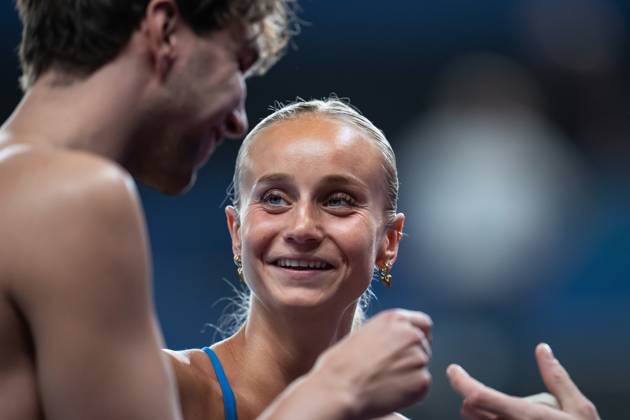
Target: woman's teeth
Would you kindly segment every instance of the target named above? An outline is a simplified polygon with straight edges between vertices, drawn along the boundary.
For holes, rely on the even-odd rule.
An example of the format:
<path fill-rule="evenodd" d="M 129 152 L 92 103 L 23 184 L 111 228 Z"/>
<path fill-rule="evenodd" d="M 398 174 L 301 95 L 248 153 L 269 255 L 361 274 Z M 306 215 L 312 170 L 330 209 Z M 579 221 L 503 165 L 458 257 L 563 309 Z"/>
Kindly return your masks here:
<path fill-rule="evenodd" d="M 323 261 L 311 261 L 291 259 L 280 259 L 276 261 L 276 265 L 285 268 L 308 269 L 315 269 L 319 270 L 331 268 L 330 264 Z"/>

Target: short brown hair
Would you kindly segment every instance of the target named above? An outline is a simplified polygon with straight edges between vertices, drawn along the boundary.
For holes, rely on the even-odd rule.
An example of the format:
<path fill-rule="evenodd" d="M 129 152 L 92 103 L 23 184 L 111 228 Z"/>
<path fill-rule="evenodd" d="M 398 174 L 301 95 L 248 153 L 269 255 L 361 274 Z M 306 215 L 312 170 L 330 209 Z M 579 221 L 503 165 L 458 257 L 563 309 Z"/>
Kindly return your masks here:
<path fill-rule="evenodd" d="M 17 6 L 23 25 L 22 39 L 19 51 L 23 75 L 21 81 L 23 89 L 28 89 L 46 70 L 53 69 L 70 78 L 87 76 L 115 57 L 128 41 L 144 17 L 149 0 L 17 0 Z M 252 26 L 256 34 L 260 56 L 252 71 L 259 74 L 267 70 L 281 55 L 296 25 L 293 12 L 290 6 L 293 0 L 175 0 L 183 18 L 198 35 L 222 28 L 235 19 Z"/>

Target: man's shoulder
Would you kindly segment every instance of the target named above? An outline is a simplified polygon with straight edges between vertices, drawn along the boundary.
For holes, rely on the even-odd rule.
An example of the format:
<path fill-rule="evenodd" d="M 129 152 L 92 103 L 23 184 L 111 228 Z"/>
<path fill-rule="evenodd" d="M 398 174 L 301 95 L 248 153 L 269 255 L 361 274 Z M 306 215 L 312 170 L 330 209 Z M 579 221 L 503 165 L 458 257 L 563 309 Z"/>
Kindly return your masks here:
<path fill-rule="evenodd" d="M 16 228 L 22 231 L 25 227 L 24 223 L 39 222 L 42 233 L 46 233 L 46 223 L 75 221 L 96 211 L 100 212 L 125 208 L 130 209 L 136 206 L 137 198 L 135 187 L 129 174 L 116 163 L 95 155 L 83 152 L 31 147 L 18 145 L 0 150 L 0 199 L 3 203 L 4 216 L 0 223 L 4 225 L 4 229 Z M 27 229 L 20 234 L 29 234 Z"/>
<path fill-rule="evenodd" d="M 116 189 L 121 186 L 129 186 L 131 178 L 127 172 L 114 162 L 94 154 L 80 151 L 43 147 L 34 147 L 17 144 L 0 149 L 0 194 L 10 194 L 27 196 L 33 192 L 59 192 L 69 194 L 87 194 L 106 191 L 108 187 Z"/>
<path fill-rule="evenodd" d="M 104 251 L 115 251 L 110 243 L 117 241 L 111 235 L 120 231 L 119 237 L 130 235 L 134 231 L 143 234 L 143 222 L 140 208 L 134 185 L 129 175 L 115 163 L 88 153 L 31 148 L 11 151 L 0 148 L 0 187 L 0 200 L 3 204 L 3 216 L 0 220 L 0 230 L 7 248 L 0 258 L 6 275 L 20 278 L 40 265 L 51 264 L 54 258 L 69 259 L 79 251 L 85 258 L 90 254 L 108 256 Z M 21 265 L 27 255 L 30 263 Z"/>

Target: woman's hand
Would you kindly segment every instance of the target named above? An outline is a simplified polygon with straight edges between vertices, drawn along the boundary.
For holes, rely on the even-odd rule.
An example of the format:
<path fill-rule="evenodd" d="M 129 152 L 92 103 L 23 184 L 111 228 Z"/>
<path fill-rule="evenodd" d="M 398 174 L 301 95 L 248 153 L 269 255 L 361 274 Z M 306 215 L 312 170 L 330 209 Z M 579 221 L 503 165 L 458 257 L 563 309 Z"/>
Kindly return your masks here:
<path fill-rule="evenodd" d="M 554 356 L 549 346 L 545 344 L 539 344 L 535 352 L 538 365 L 544 383 L 548 389 L 555 397 L 559 403 L 560 408 L 552 408 L 544 404 L 537 403 L 525 398 L 520 398 L 507 395 L 484 385 L 470 376 L 459 365 L 451 365 L 447 370 L 447 374 L 452 387 L 464 398 L 461 411 L 462 417 L 472 420 L 588 420 L 600 420 L 596 407 L 584 396 L 573 382 L 565 369 Z"/>

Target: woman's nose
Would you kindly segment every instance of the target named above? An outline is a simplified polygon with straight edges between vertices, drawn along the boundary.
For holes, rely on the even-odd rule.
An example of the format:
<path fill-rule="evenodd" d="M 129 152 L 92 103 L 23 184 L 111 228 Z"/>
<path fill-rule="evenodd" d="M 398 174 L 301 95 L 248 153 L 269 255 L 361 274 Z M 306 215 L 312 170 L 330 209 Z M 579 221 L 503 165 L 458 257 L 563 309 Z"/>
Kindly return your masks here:
<path fill-rule="evenodd" d="M 304 204 L 296 207 L 289 227 L 286 231 L 285 238 L 288 242 L 303 246 L 311 246 L 319 244 L 323 238 L 323 233 L 319 222 L 318 211 L 309 204 Z"/>

